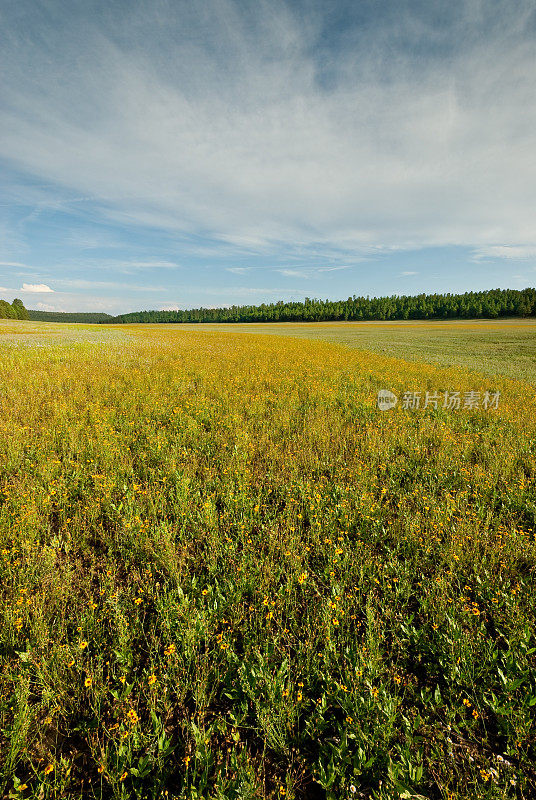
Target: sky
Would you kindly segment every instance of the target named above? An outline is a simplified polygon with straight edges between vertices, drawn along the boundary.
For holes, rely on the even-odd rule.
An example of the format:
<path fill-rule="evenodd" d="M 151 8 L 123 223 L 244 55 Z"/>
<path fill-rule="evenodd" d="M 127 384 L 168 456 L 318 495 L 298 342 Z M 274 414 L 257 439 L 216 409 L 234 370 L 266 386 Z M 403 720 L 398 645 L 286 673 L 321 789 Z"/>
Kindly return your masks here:
<path fill-rule="evenodd" d="M 536 285 L 536 0 L 131 0 L 2 0 L 0 14 L 0 299 L 21 298 L 29 309 L 123 313 L 136 310 L 210 307 L 305 299 L 517 288 Z"/>

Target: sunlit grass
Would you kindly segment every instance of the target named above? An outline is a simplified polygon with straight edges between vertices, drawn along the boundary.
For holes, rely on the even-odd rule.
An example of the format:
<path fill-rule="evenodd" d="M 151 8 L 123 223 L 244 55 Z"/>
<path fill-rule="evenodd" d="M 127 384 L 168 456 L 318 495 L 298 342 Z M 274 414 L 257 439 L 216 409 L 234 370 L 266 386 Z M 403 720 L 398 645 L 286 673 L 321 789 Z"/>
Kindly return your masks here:
<path fill-rule="evenodd" d="M 0 418 L 0 748 L 3 758 L 3 793 L 19 797 L 260 797 L 532 797 L 535 790 L 534 475 L 536 441 L 533 388 L 520 382 L 376 356 L 318 341 L 128 325 L 119 338 L 105 326 L 82 326 L 103 340 L 83 341 L 81 326 L 65 326 L 66 346 L 33 322 L 41 346 L 1 346 L 2 412 Z M 432 410 L 380 412 L 375 406 L 378 389 L 501 391 L 498 411 Z"/>
<path fill-rule="evenodd" d="M 200 329 L 224 332 L 250 332 L 321 340 L 417 362 L 430 362 L 442 366 L 457 366 L 462 368 L 536 383 L 536 322 L 533 318 L 517 319 L 433 322 L 425 321 L 352 323 L 346 322 L 307 323 L 202 325 Z M 181 327 L 196 330 L 201 326 L 187 325 Z"/>

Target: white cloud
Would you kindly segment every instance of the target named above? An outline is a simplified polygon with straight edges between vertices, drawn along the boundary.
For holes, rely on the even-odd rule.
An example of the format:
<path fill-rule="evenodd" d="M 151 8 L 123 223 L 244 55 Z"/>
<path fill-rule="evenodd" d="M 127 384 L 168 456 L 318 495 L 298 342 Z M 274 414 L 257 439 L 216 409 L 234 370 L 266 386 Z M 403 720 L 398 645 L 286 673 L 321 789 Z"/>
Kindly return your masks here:
<path fill-rule="evenodd" d="M 229 267 L 225 270 L 231 273 L 239 275 L 243 275 L 247 273 L 249 270 L 249 268 L 241 267 Z"/>
<path fill-rule="evenodd" d="M 112 9 L 106 25 L 95 16 L 63 18 L 61 3 L 52 4 L 50 15 L 32 15 L 30 2 L 18 23 L 27 27 L 19 37 L 14 26 L 4 48 L 3 82 L 5 100 L 0 137 L 0 155 L 29 174 L 54 184 L 57 195 L 75 192 L 100 204 L 101 213 L 114 220 L 210 237 L 247 250 L 326 247 L 335 243 L 350 252 L 446 245 L 488 247 L 499 240 L 506 246 L 536 247 L 533 213 L 536 197 L 536 105 L 533 100 L 536 53 L 529 23 L 534 0 L 515 0 L 513 7 L 486 0 L 457 2 L 443 25 L 415 12 L 379 13 L 372 28 L 347 32 L 347 41 L 322 64 L 319 48 L 323 22 L 320 4 L 305 15 L 278 1 L 254 4 L 248 13 L 230 0 L 206 0 L 200 15 L 193 4 L 141 1 Z M 126 270 L 177 266 L 172 262 L 146 260 L 124 264 Z M 121 46 L 108 33 L 121 8 Z"/>
<path fill-rule="evenodd" d="M 23 283 L 20 291 L 31 293 L 52 293 L 53 291 L 48 285 L 44 284 L 31 284 Z"/>
<path fill-rule="evenodd" d="M 54 306 L 42 302 L 38 302 L 37 304 L 37 308 L 44 311 L 52 311 L 56 310 Z"/>
<path fill-rule="evenodd" d="M 0 292 L 5 293 L 9 292 L 10 290 L 8 288 L 4 287 L 0 287 Z"/>
<path fill-rule="evenodd" d="M 403 271 L 401 274 L 401 276 L 413 276 L 418 274 L 418 272 L 414 271 Z"/>

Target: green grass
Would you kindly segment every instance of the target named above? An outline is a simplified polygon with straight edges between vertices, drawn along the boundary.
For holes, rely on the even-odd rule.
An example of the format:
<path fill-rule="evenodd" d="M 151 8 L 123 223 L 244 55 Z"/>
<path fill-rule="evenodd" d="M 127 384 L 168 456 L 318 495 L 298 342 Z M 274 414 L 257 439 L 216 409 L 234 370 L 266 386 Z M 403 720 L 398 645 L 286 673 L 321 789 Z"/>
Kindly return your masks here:
<path fill-rule="evenodd" d="M 303 323 L 227 325 L 205 325 L 196 327 L 204 330 L 257 333 L 288 336 L 331 342 L 353 348 L 358 348 L 411 361 L 433 363 L 443 366 L 457 366 L 491 375 L 500 375 L 536 384 L 536 323 L 532 320 L 502 320 L 498 321 L 409 322 L 389 323 Z M 195 325 L 183 326 L 195 331 Z"/>
<path fill-rule="evenodd" d="M 0 346 L 0 653 L 0 796 L 41 800 L 253 798 L 312 800 L 417 798 L 531 800 L 536 792 L 535 490 L 536 422 L 526 395 L 533 387 L 520 381 L 396 359 L 319 341 L 156 326 L 88 327 L 12 323 L 1 328 L 8 344 Z M 499 410 L 377 410 L 376 393 L 387 384 L 393 389 L 501 391 Z"/>

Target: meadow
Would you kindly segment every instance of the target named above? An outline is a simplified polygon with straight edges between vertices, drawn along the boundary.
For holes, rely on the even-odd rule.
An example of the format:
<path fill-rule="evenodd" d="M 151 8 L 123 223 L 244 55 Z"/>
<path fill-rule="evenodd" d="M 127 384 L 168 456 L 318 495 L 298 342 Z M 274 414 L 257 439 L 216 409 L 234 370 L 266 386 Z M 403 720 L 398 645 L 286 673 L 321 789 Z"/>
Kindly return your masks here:
<path fill-rule="evenodd" d="M 223 332 L 245 332 L 287 336 L 325 341 L 379 353 L 410 361 L 432 363 L 442 366 L 457 366 L 491 375 L 501 375 L 536 384 L 536 322 L 533 318 L 519 319 L 439 321 L 377 322 L 350 322 L 243 324 L 204 324 L 201 329 Z M 193 330 L 200 329 L 197 325 L 181 325 L 185 329 Z"/>
<path fill-rule="evenodd" d="M 482 343 L 483 329 L 454 334 L 465 339 L 462 360 L 478 352 L 477 363 L 443 366 L 423 351 L 442 346 L 420 330 L 388 331 L 383 339 L 369 327 L 357 344 L 306 338 L 303 329 L 263 335 L 238 326 L 88 326 L 5 321 L 0 326 L 0 761 L 0 796 L 9 798 L 163 798 L 169 800 L 211 798 L 349 799 L 436 798 L 533 798 L 536 794 L 535 482 L 536 420 L 528 328 L 504 333 L 517 341 L 500 365 L 494 348 Z M 396 392 L 481 392 L 478 408 L 377 409 L 377 391 L 386 388 Z M 483 408 L 484 392 L 501 392 L 497 408 Z"/>

